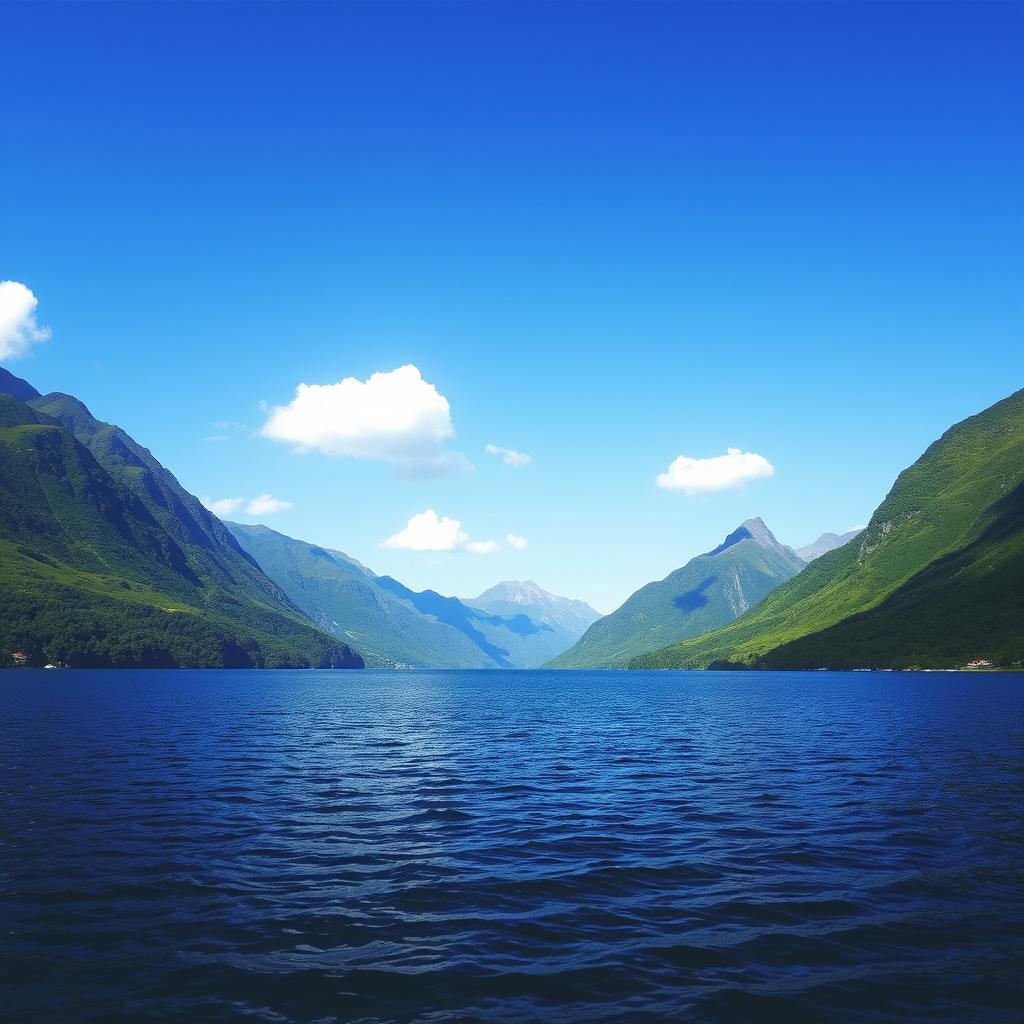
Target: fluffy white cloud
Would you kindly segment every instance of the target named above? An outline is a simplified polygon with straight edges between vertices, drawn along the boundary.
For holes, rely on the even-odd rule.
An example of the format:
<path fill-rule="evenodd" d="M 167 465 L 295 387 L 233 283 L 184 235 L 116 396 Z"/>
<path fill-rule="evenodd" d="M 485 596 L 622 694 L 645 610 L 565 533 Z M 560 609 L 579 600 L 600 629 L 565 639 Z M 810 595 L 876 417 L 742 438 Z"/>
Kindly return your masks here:
<path fill-rule="evenodd" d="M 328 455 L 381 460 L 392 463 L 400 474 L 429 475 L 467 468 L 465 457 L 445 450 L 445 443 L 455 435 L 449 401 L 424 379 L 416 366 L 410 364 L 389 372 L 377 372 L 364 382 L 350 376 L 333 385 L 299 384 L 290 404 L 272 407 L 260 433 L 267 438 L 295 445 L 299 451 L 316 450 Z"/>
<path fill-rule="evenodd" d="M 214 499 L 206 497 L 201 498 L 202 504 L 209 510 L 221 518 L 232 516 L 243 510 L 247 516 L 262 516 L 293 508 L 293 502 L 279 499 L 270 494 L 263 494 L 255 498 L 249 499 L 241 497 Z"/>
<path fill-rule="evenodd" d="M 447 517 L 439 517 L 434 509 L 428 509 L 410 518 L 405 528 L 382 543 L 382 547 L 405 550 L 442 552 L 463 551 L 475 554 L 488 554 L 498 550 L 498 544 L 493 541 L 473 541 L 463 529 L 460 521 Z"/>
<path fill-rule="evenodd" d="M 14 359 L 21 355 L 32 344 L 47 340 L 51 335 L 50 329 L 38 325 L 35 314 L 38 301 L 32 291 L 23 284 L 10 280 L 0 281 L 0 359 Z"/>
<path fill-rule="evenodd" d="M 527 548 L 528 544 L 528 540 L 524 537 L 510 533 L 509 532 L 506 537 L 506 541 L 510 547 L 519 550 Z"/>
<path fill-rule="evenodd" d="M 679 455 L 670 465 L 666 472 L 658 474 L 656 481 L 659 487 L 669 490 L 680 490 L 690 494 L 717 491 L 739 486 L 751 479 L 774 476 L 774 466 L 760 454 L 744 452 L 737 448 L 728 448 L 725 455 L 702 459 Z"/>
<path fill-rule="evenodd" d="M 270 494 L 263 494 L 247 502 L 245 511 L 248 516 L 260 516 L 288 510 L 294 506 L 292 502 L 274 497 Z"/>
<path fill-rule="evenodd" d="M 505 448 L 491 444 L 487 444 L 485 448 L 486 453 L 490 455 L 501 456 L 504 464 L 517 468 L 523 468 L 531 464 L 533 458 L 528 454 L 517 451 L 513 449 Z"/>
<path fill-rule="evenodd" d="M 210 511 L 215 515 L 221 518 L 229 516 L 238 512 L 245 502 L 245 498 L 232 498 L 212 499 L 208 497 L 203 497 L 200 502 Z"/>

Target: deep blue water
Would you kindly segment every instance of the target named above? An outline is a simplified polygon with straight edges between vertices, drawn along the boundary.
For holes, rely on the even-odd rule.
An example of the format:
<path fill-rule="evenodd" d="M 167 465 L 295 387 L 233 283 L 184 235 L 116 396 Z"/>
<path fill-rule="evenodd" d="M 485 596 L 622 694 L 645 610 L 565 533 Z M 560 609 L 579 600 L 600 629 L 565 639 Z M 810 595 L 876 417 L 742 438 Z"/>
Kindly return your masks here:
<path fill-rule="evenodd" d="M 1024 1007 L 1024 677 L 1003 675 L 618 673 L 46 672 L 0 672 L 0 1015 L 6 1021 L 520 1021 L 1019 1021 Z"/>

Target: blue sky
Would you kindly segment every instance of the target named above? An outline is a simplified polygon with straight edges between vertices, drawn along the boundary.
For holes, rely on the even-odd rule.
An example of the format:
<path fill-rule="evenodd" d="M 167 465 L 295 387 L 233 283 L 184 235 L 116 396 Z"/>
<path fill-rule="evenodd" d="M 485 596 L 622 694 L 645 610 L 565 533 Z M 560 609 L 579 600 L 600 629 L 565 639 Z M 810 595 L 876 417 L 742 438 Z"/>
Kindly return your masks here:
<path fill-rule="evenodd" d="M 36 321 L 52 334 L 6 365 L 44 390 L 67 390 L 144 442 L 193 492 L 216 499 L 272 495 L 293 507 L 253 516 L 286 533 L 340 549 L 412 586 L 469 596 L 502 578 L 527 578 L 608 612 L 636 588 L 713 546 L 744 518 L 759 514 L 784 542 L 796 544 L 864 522 L 899 472 L 948 426 L 1022 386 L 1024 7 L 1014 4 L 506 5 L 32 5 L 5 6 L 0 214 L 0 278 L 24 283 L 37 297 Z M 395 400 L 396 441 L 357 423 L 331 442 L 300 408 L 279 440 L 263 435 L 272 407 L 291 404 L 297 386 L 361 382 L 411 364 L 424 382 Z M 732 488 L 691 492 L 656 485 L 674 459 L 723 457 L 729 447 L 764 458 L 775 471 Z M 462 525 L 442 528 L 458 550 L 434 553 L 381 545 L 428 508 Z M 328 419 L 353 397 L 373 416 L 394 392 L 322 391 Z M 530 454 L 529 466 L 508 466 L 487 444 Z M 303 429 L 320 440 L 295 451 Z M 465 550 L 495 540 L 497 552 Z"/>

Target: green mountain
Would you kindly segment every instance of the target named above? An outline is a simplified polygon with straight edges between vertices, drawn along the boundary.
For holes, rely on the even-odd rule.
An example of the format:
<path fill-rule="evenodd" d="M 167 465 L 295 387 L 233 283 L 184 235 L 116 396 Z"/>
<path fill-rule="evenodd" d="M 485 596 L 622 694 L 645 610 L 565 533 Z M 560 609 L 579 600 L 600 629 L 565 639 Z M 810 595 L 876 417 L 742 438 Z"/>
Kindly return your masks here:
<path fill-rule="evenodd" d="M 371 665 L 389 667 L 507 668 L 537 666 L 563 647 L 565 632 L 518 610 L 501 615 L 431 591 L 415 592 L 391 577 L 379 576 L 346 554 L 285 536 L 266 527 L 226 523 L 235 538 L 300 609 L 323 629 L 354 645 Z"/>
<path fill-rule="evenodd" d="M 631 659 L 683 638 L 699 636 L 732 621 L 804 568 L 805 563 L 789 548 L 779 543 L 760 518 L 745 521 L 712 551 L 696 557 L 661 581 L 650 583 L 633 594 L 619 609 L 594 623 L 575 645 L 548 664 L 551 668 L 627 667 Z"/>
<path fill-rule="evenodd" d="M 95 420 L 83 404 L 64 394 L 41 396 L 25 382 L 4 371 L 0 379 L 0 661 L 16 650 L 24 651 L 33 663 L 61 661 L 73 666 L 332 666 L 359 667 L 363 662 L 350 648 L 316 628 L 241 549 L 224 527 L 143 448 L 119 428 Z"/>
<path fill-rule="evenodd" d="M 23 402 L 27 402 L 40 397 L 40 393 L 30 384 L 26 381 L 17 377 L 2 367 L 0 367 L 0 392 Z"/>
<path fill-rule="evenodd" d="M 633 667 L 703 668 L 721 662 L 777 668 L 938 667 L 962 665 L 973 657 L 986 657 L 998 665 L 1024 661 L 1024 389 L 952 427 L 900 476 L 860 536 L 819 558 L 745 616 L 713 633 L 679 643 L 634 660 Z"/>
<path fill-rule="evenodd" d="M 352 644 L 371 665 L 389 667 L 436 667 L 491 668 L 499 664 L 500 653 L 486 650 L 475 636 L 415 607 L 414 601 L 395 591 L 398 585 L 381 578 L 344 553 L 291 538 L 265 527 L 225 523 L 243 549 L 251 555 L 304 613 L 322 629 Z"/>

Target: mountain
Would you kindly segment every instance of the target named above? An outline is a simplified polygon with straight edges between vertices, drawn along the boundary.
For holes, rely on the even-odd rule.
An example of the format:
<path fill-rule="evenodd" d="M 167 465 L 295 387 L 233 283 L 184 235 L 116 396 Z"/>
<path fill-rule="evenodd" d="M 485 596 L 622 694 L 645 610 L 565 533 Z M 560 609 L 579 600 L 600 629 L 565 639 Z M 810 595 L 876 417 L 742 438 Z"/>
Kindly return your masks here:
<path fill-rule="evenodd" d="M 0 660 L 16 649 L 26 652 L 32 662 L 61 661 L 74 666 L 330 666 L 359 667 L 361 660 L 350 648 L 316 628 L 242 550 L 220 523 L 149 452 L 118 428 L 94 419 L 82 403 L 64 394 L 43 395 L 6 371 L 0 379 Z"/>
<path fill-rule="evenodd" d="M 322 628 L 353 644 L 372 665 L 395 667 L 503 668 L 537 666 L 565 647 L 566 629 L 535 618 L 516 605 L 503 615 L 430 591 L 416 592 L 390 577 L 377 575 L 345 554 L 282 535 L 265 527 L 227 523 L 228 527 L 244 550 L 254 557 L 291 600 Z"/>
<path fill-rule="evenodd" d="M 686 637 L 694 637 L 723 626 L 762 600 L 767 594 L 802 570 L 805 563 L 789 548 L 779 543 L 760 518 L 747 520 L 712 551 L 696 557 L 661 581 L 650 583 L 633 594 L 619 609 L 594 623 L 574 646 L 550 662 L 549 668 L 626 667 L 630 659 Z"/>
<path fill-rule="evenodd" d="M 453 627 L 473 640 L 493 661 L 495 666 L 505 668 L 530 668 L 540 666 L 562 648 L 561 633 L 543 622 L 536 622 L 528 615 L 522 612 L 512 615 L 493 614 L 466 604 L 457 598 L 444 596 L 432 591 L 414 592 L 390 577 L 380 577 L 381 584 L 422 614 Z"/>
<path fill-rule="evenodd" d="M 23 402 L 27 402 L 40 397 L 40 393 L 28 382 L 12 374 L 0 366 L 0 392 Z"/>
<path fill-rule="evenodd" d="M 503 581 L 487 590 L 474 599 L 464 599 L 464 603 L 494 614 L 510 617 L 520 614 L 526 614 L 536 622 L 548 625 L 567 638 L 562 649 L 577 640 L 590 625 L 601 617 L 599 613 L 583 601 L 558 596 L 544 590 L 532 581 Z"/>
<path fill-rule="evenodd" d="M 862 529 L 856 529 L 840 535 L 829 532 L 824 533 L 813 542 L 805 546 L 795 549 L 796 554 L 805 562 L 810 562 L 833 550 L 842 546 L 861 534 Z"/>
<path fill-rule="evenodd" d="M 950 428 L 901 474 L 859 538 L 819 558 L 741 619 L 711 634 L 679 643 L 635 660 L 634 667 L 702 667 L 726 662 L 775 668 L 952 667 L 981 656 L 1001 665 L 1024 661 L 1024 389 Z"/>
<path fill-rule="evenodd" d="M 466 632 L 425 614 L 371 571 L 344 553 L 291 538 L 265 527 L 225 523 L 243 549 L 253 557 L 301 610 L 323 629 L 352 644 L 371 665 L 389 667 L 437 667 L 490 668 L 499 663 Z"/>

